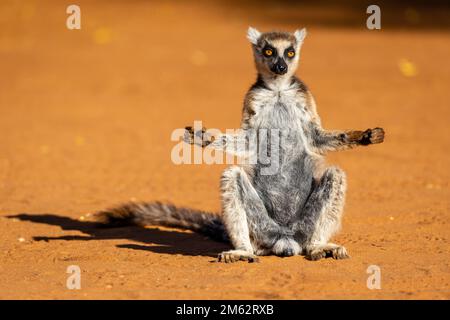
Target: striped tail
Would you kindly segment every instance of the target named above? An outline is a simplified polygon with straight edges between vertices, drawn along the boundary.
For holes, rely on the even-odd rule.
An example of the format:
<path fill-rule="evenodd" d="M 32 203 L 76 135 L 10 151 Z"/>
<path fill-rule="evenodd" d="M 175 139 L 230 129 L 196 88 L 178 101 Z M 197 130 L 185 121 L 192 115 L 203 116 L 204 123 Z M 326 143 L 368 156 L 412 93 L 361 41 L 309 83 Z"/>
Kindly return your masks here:
<path fill-rule="evenodd" d="M 136 203 L 132 202 L 120 206 L 98 212 L 95 219 L 103 226 L 108 227 L 115 227 L 131 225 L 138 225 L 142 226 L 149 225 L 157 225 L 171 227 L 176 227 L 191 230 L 207 236 L 215 240 L 223 242 L 230 242 L 222 220 L 218 216 L 207 212 L 180 207 L 180 209 L 171 204 L 164 204 L 160 202 L 142 203 Z"/>

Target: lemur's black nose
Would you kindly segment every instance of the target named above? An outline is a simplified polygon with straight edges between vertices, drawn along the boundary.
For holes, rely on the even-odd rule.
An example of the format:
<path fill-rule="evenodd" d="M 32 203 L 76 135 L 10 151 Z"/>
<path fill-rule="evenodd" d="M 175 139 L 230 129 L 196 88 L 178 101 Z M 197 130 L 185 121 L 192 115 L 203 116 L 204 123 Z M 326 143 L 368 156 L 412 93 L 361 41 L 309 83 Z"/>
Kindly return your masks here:
<path fill-rule="evenodd" d="M 286 66 L 279 64 L 276 65 L 276 70 L 281 73 L 285 71 L 286 71 L 287 67 L 286 69 Z"/>
<path fill-rule="evenodd" d="M 287 71 L 287 66 L 283 59 L 279 59 L 274 65 L 272 69 L 272 71 L 276 73 L 277 74 L 285 74 Z"/>

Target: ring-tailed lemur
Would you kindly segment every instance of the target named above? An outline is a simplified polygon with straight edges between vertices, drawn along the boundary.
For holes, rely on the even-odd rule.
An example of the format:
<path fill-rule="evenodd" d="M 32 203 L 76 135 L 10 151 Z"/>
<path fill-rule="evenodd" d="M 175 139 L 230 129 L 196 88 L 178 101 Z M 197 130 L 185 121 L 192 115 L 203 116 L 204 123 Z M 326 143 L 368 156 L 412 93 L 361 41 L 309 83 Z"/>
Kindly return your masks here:
<path fill-rule="evenodd" d="M 248 141 L 249 132 L 276 129 L 282 139 L 278 151 L 279 166 L 275 173 L 267 175 L 261 174 L 261 169 L 266 166 L 262 163 L 235 165 L 228 168 L 223 172 L 221 179 L 222 217 L 160 203 L 131 203 L 99 213 L 100 221 L 109 224 L 155 224 L 187 228 L 224 241 L 230 240 L 235 249 L 218 254 L 218 261 L 231 262 L 242 260 L 253 262 L 258 260 L 257 256 L 273 254 L 280 256 L 306 255 L 312 261 L 329 256 L 338 259 L 348 258 L 346 248 L 329 242 L 340 227 L 346 189 L 346 175 L 339 167 L 324 168 L 323 159 L 326 152 L 347 149 L 357 146 L 381 143 L 384 139 L 384 130 L 380 128 L 368 129 L 364 131 L 325 131 L 321 126 L 313 96 L 302 81 L 295 77 L 301 47 L 306 34 L 305 28 L 292 33 L 278 32 L 261 33 L 253 28 L 249 28 L 247 36 L 252 45 L 258 77 L 256 82 L 250 89 L 245 98 L 240 133 L 205 139 L 204 131 L 200 132 L 204 139 L 200 141 L 200 146 L 221 150 L 239 155 L 241 151 L 237 141 Z M 195 144 L 197 134 L 189 126 L 186 141 Z"/>

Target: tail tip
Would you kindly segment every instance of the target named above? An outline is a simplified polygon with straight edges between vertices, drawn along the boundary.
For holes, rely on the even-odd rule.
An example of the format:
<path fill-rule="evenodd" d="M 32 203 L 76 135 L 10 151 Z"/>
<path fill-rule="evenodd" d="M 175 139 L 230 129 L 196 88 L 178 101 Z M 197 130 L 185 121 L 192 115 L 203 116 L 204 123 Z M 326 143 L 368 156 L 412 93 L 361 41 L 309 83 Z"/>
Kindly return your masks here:
<path fill-rule="evenodd" d="M 94 214 L 94 220 L 98 227 L 105 227 L 109 228 L 116 227 L 120 227 L 134 225 L 134 215 L 128 204 L 122 206 L 104 210 L 98 212 Z"/>

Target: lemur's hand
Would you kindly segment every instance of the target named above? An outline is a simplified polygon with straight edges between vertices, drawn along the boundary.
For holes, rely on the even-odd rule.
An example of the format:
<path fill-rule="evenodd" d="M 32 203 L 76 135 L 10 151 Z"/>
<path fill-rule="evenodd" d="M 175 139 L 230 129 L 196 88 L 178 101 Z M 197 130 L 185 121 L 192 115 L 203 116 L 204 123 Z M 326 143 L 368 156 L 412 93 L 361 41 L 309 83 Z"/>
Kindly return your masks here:
<path fill-rule="evenodd" d="M 378 127 L 373 129 L 368 129 L 364 131 L 350 131 L 346 133 L 346 137 L 347 142 L 357 144 L 363 145 L 367 145 L 381 143 L 384 141 L 384 130 Z"/>
<path fill-rule="evenodd" d="M 194 128 L 193 128 L 189 126 L 185 128 L 185 133 L 183 139 L 186 143 L 190 144 L 194 144 L 198 145 L 202 147 L 206 147 L 207 146 L 214 141 L 214 137 L 210 135 L 206 132 L 206 128 L 203 127 L 202 129 L 196 132 L 194 132 Z"/>
<path fill-rule="evenodd" d="M 367 133 L 369 143 L 366 144 L 373 144 L 382 143 L 384 140 L 384 136 L 385 134 L 384 129 L 377 127 L 378 128 L 370 129 L 366 130 L 365 133 Z"/>

